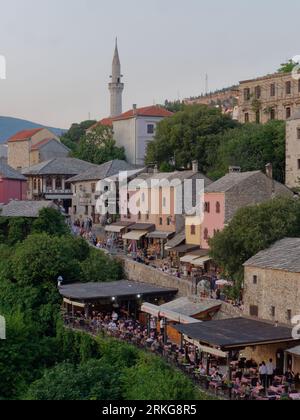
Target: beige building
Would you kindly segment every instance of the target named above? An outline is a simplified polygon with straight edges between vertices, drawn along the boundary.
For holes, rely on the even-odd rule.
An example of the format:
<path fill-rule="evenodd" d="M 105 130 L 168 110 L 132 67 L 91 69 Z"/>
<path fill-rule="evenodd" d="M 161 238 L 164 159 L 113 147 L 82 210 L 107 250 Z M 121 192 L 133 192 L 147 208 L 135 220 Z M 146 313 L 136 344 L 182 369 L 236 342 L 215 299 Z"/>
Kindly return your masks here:
<path fill-rule="evenodd" d="M 286 185 L 290 188 L 300 188 L 300 110 L 297 110 L 291 118 L 287 121 L 286 128 Z"/>
<path fill-rule="evenodd" d="M 59 149 L 64 148 L 64 156 L 69 155 L 69 150 L 62 145 L 58 137 L 48 129 L 38 128 L 39 129 L 25 130 L 20 132 L 11 137 L 8 141 L 8 163 L 11 167 L 20 171 L 33 165 L 39 163 L 44 160 L 38 152 L 38 145 L 42 143 L 46 146 L 46 142 L 53 141 Z M 53 156 L 47 158 L 52 158 Z"/>
<path fill-rule="evenodd" d="M 240 105 L 239 120 L 241 123 L 254 122 L 265 123 L 271 120 L 288 120 L 300 105 L 300 81 L 294 79 L 291 73 L 277 73 L 259 78 L 240 82 L 239 107 Z"/>
<path fill-rule="evenodd" d="M 277 242 L 270 248 L 259 253 L 245 263 L 244 296 L 245 315 L 269 321 L 291 325 L 293 317 L 300 315 L 300 238 L 287 238 Z"/>

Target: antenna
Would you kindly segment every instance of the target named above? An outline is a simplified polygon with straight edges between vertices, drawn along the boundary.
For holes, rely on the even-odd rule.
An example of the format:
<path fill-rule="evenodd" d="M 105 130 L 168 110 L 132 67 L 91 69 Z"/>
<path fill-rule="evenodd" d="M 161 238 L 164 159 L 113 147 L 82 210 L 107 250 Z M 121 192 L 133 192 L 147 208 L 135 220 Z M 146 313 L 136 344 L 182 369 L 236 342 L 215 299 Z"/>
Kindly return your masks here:
<path fill-rule="evenodd" d="M 208 92 L 208 88 L 209 82 L 208 74 L 206 72 L 205 79 L 205 93 L 207 96 Z"/>

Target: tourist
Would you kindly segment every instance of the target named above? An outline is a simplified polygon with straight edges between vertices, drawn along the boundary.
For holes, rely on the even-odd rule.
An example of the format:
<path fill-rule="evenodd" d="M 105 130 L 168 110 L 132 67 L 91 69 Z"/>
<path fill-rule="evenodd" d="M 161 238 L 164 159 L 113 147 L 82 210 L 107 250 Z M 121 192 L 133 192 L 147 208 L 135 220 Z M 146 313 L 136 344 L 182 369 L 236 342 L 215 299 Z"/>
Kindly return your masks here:
<path fill-rule="evenodd" d="M 274 360 L 270 359 L 266 366 L 267 368 L 267 386 L 269 387 L 271 386 L 273 381 L 275 368 L 274 369 L 273 361 Z"/>
<path fill-rule="evenodd" d="M 118 314 L 114 311 L 113 310 L 112 316 L 112 320 L 115 322 L 117 322 L 119 317 Z"/>
<path fill-rule="evenodd" d="M 259 372 L 261 385 L 265 388 L 267 387 L 267 369 L 265 361 L 264 363 L 263 361 L 261 365 L 260 363 Z"/>

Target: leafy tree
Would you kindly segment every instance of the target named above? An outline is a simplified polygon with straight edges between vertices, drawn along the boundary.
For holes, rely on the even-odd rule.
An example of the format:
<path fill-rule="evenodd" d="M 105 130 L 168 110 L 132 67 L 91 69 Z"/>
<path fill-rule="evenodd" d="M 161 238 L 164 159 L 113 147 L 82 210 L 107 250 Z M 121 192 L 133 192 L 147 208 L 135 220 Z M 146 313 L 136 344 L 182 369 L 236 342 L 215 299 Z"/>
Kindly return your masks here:
<path fill-rule="evenodd" d="M 80 159 L 96 164 L 102 164 L 111 160 L 118 159 L 125 160 L 125 152 L 124 148 L 120 148 L 116 146 L 116 142 L 113 138 L 113 131 L 112 127 L 106 126 L 99 126 L 91 132 L 81 137 L 75 156 Z"/>
<path fill-rule="evenodd" d="M 176 113 L 184 110 L 186 106 L 184 103 L 179 100 L 175 101 L 170 101 L 166 100 L 164 106 L 168 111 Z"/>
<path fill-rule="evenodd" d="M 102 251 L 91 249 L 89 257 L 82 262 L 81 266 L 84 278 L 86 282 L 100 282 L 113 281 L 120 280 L 123 276 L 123 272 L 121 264 L 114 259 L 105 255 Z"/>
<path fill-rule="evenodd" d="M 90 361 L 77 366 L 67 363 L 63 363 L 49 370 L 46 370 L 42 378 L 31 385 L 27 394 L 27 399 L 32 400 L 117 400 L 121 398 L 121 394 L 119 376 L 118 372 L 110 364 L 105 364 L 100 360 L 88 360 Z"/>
<path fill-rule="evenodd" d="M 206 149 L 209 136 L 224 132 L 226 129 L 234 127 L 238 125 L 228 116 L 222 115 L 221 110 L 199 105 L 185 107 L 183 111 L 178 112 L 171 117 L 162 121 L 158 125 L 155 140 L 149 144 L 146 158 L 146 162 L 150 164 L 156 162 L 159 166 L 164 163 L 174 165 L 176 169 L 186 168 L 196 158 L 199 162 L 200 171 L 204 171 L 207 165 L 206 160 Z"/>
<path fill-rule="evenodd" d="M 291 73 L 294 69 L 299 63 L 296 62 L 292 59 L 291 58 L 288 62 L 284 63 L 281 64 L 281 66 L 278 70 L 279 73 Z"/>
<path fill-rule="evenodd" d="M 280 182 L 284 182 L 285 176 L 285 122 L 279 121 L 271 121 L 264 125 L 252 124 L 243 125 L 234 129 L 228 130 L 224 133 L 211 137 L 207 144 L 206 154 L 207 156 L 207 164 L 206 168 L 209 177 L 216 179 L 226 174 L 229 166 L 240 166 L 243 171 L 260 170 L 264 171 L 266 163 L 273 163 L 274 178 Z"/>
<path fill-rule="evenodd" d="M 15 243 L 21 242 L 27 237 L 31 230 L 32 226 L 32 222 L 30 219 L 20 218 L 11 218 L 8 222 L 8 243 L 12 245 L 17 244 Z"/>
<path fill-rule="evenodd" d="M 239 210 L 236 215 L 225 229 L 210 240 L 210 245 L 211 249 L 210 254 L 216 263 L 222 268 L 225 275 L 236 280 L 237 293 L 243 277 L 243 264 L 249 259 L 260 251 L 267 248 L 277 241 L 286 237 L 296 237 L 300 236 L 300 204 L 298 200 L 283 198 L 278 198 L 256 206 L 252 206 Z"/>
<path fill-rule="evenodd" d="M 34 221 L 33 226 L 33 233 L 46 233 L 49 235 L 57 235 L 61 236 L 66 235 L 71 232 L 70 231 L 66 223 L 66 219 L 58 210 L 51 208 L 43 208 L 39 213 L 39 217 Z"/>
<path fill-rule="evenodd" d="M 94 120 L 88 120 L 80 123 L 74 123 L 68 131 L 61 136 L 61 140 L 63 144 L 64 144 L 69 148 L 70 148 L 73 153 L 76 152 L 77 147 L 81 137 L 85 135 L 86 131 L 87 130 L 95 124 L 97 122 Z"/>

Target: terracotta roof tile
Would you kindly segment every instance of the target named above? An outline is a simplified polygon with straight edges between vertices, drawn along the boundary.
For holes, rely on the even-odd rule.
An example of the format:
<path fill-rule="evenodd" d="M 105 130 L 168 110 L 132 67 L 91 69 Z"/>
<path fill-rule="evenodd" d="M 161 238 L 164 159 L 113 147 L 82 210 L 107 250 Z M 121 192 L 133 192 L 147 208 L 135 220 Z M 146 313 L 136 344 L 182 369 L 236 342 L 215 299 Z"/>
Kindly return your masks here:
<path fill-rule="evenodd" d="M 147 106 L 149 107 L 138 108 L 134 110 L 135 109 L 132 109 L 124 113 L 119 116 L 114 118 L 113 121 L 125 120 L 128 119 L 132 118 L 136 116 L 163 117 L 169 117 L 173 115 L 173 113 L 159 106 Z"/>
<path fill-rule="evenodd" d="M 43 128 L 39 128 L 35 129 L 29 130 L 24 130 L 19 132 L 11 137 L 8 141 L 9 142 L 23 141 L 29 139 L 36 134 L 43 130 Z"/>

